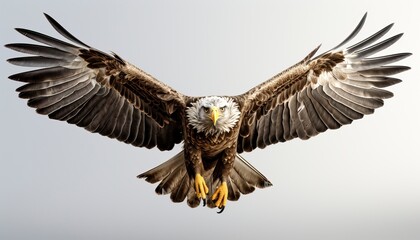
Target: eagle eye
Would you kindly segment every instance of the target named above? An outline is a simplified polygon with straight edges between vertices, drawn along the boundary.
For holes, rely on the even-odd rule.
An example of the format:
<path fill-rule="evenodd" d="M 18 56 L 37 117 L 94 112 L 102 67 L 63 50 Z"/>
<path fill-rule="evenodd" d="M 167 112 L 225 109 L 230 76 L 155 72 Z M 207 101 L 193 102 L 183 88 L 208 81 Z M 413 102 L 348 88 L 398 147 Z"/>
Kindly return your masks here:
<path fill-rule="evenodd" d="M 219 108 L 221 112 L 224 112 L 226 107 L 227 106 L 224 106 Z"/>
<path fill-rule="evenodd" d="M 210 109 L 209 107 L 203 107 L 205 113 L 209 113 Z"/>

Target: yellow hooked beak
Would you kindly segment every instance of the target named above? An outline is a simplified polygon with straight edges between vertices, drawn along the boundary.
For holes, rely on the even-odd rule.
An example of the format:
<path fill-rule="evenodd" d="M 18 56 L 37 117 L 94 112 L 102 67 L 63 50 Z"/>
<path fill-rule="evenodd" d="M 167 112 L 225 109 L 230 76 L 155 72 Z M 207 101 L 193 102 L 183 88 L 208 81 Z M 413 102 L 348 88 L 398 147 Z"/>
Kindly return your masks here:
<path fill-rule="evenodd" d="M 210 117 L 212 120 L 214 125 L 216 125 L 218 119 L 220 114 L 219 109 L 216 107 L 212 107 L 211 109 L 211 113 Z"/>

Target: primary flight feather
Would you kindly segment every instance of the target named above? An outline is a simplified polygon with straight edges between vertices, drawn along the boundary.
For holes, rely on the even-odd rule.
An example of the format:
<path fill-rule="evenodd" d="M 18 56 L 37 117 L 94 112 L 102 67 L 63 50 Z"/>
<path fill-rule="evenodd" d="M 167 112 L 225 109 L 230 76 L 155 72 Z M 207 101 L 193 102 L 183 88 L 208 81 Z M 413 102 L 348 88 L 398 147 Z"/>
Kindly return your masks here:
<path fill-rule="evenodd" d="M 210 207 L 217 207 L 223 210 L 229 200 L 233 201 L 239 199 L 241 193 L 245 194 L 271 185 L 270 181 L 238 154 L 296 138 L 307 139 L 329 129 L 336 129 L 368 114 L 372 114 L 376 108 L 383 106 L 384 99 L 392 97 L 392 93 L 383 88 L 399 83 L 399 79 L 388 76 L 407 71 L 410 67 L 389 65 L 412 54 L 404 53 L 371 57 L 376 53 L 394 44 L 403 34 L 380 40 L 391 29 L 392 23 L 369 37 L 353 45 L 348 44 L 360 31 L 366 19 L 366 13 L 355 30 L 338 46 L 314 58 L 317 48 L 300 62 L 243 94 L 236 96 L 216 96 L 192 97 L 180 93 L 115 54 L 108 54 L 89 46 L 76 38 L 51 17 L 44 14 L 56 31 L 73 43 L 66 42 L 31 30 L 17 28 L 18 32 L 42 44 L 15 43 L 6 45 L 10 49 L 32 55 L 8 59 L 10 63 L 21 66 L 34 67 L 38 69 L 11 75 L 10 79 L 26 83 L 17 89 L 21 98 L 28 99 L 28 105 L 41 114 L 47 115 L 51 118 L 67 122 L 138 147 L 157 148 L 167 151 L 183 141 L 183 150 L 168 161 L 138 176 L 152 183 L 160 182 L 156 189 L 157 194 L 169 194 L 173 202 L 181 202 L 187 199 L 188 206 L 197 207 L 201 200 Z"/>

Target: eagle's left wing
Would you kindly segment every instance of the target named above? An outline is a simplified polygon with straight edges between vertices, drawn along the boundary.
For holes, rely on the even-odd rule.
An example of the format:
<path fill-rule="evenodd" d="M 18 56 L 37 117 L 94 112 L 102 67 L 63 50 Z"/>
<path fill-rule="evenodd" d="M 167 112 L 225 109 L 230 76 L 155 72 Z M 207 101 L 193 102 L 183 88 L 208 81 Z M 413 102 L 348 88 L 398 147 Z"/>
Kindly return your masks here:
<path fill-rule="evenodd" d="M 329 129 L 336 129 L 368 114 L 372 114 L 376 108 L 383 106 L 383 99 L 393 97 L 392 92 L 381 89 L 402 81 L 388 76 L 410 69 L 405 66 L 385 66 L 411 55 L 409 52 L 377 57 L 370 56 L 388 47 L 397 41 L 403 34 L 399 34 L 375 44 L 374 43 L 388 32 L 392 25 L 391 24 L 364 40 L 352 46 L 344 47 L 361 29 L 366 19 L 366 13 L 355 30 L 341 44 L 329 51 L 317 57 L 312 58 L 318 48 L 309 54 L 304 60 L 245 93 L 239 97 L 243 102 L 244 113 L 238 143 L 238 152 L 251 151 L 256 148 L 263 148 L 269 145 L 297 138 L 307 139 Z"/>
<path fill-rule="evenodd" d="M 45 14 L 52 26 L 63 36 L 72 42 L 70 43 L 33 31 L 25 29 L 15 29 L 20 33 L 42 44 L 15 43 L 5 45 L 11 49 L 33 55 L 8 59 L 10 63 L 21 66 L 34 67 L 38 69 L 11 75 L 10 79 L 21 82 L 26 83 L 17 89 L 21 98 L 28 99 L 28 105 L 36 109 L 38 113 L 49 116 L 50 118 L 74 124 L 89 131 L 113 138 L 134 146 L 150 148 L 157 147 L 161 150 L 170 150 L 176 144 L 183 140 L 181 114 L 185 104 L 185 96 L 114 54 L 108 54 L 87 45 L 73 36 L 51 17 Z"/>

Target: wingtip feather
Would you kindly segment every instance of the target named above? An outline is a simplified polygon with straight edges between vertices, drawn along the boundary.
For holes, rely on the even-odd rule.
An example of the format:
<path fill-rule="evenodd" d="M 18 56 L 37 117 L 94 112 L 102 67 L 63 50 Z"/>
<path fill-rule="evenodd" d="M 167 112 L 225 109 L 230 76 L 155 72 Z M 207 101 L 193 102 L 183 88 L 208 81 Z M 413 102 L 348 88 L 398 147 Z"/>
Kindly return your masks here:
<path fill-rule="evenodd" d="M 367 11 L 366 11 L 363 16 L 361 20 L 361 21 L 365 21 L 367 17 L 368 13 Z"/>
<path fill-rule="evenodd" d="M 45 13 L 44 14 L 44 15 L 56 31 L 69 40 L 73 42 L 81 45 L 85 47 L 90 48 L 90 46 L 84 43 L 75 37 L 69 32 L 60 24 L 53 18 L 49 15 Z"/>
<path fill-rule="evenodd" d="M 19 74 L 20 76 L 19 72 L 18 74 L 14 74 L 7 77 L 11 80 L 18 81 L 20 80 Z"/>
<path fill-rule="evenodd" d="M 44 12 L 45 13 L 43 13 L 46 18 L 48 19 L 52 18 L 50 15 Z"/>
<path fill-rule="evenodd" d="M 14 28 L 16 31 L 25 36 L 26 36 L 26 32 L 29 30 L 22 28 Z"/>

